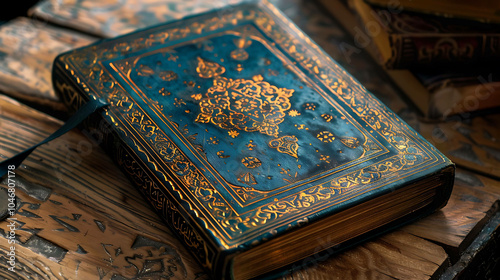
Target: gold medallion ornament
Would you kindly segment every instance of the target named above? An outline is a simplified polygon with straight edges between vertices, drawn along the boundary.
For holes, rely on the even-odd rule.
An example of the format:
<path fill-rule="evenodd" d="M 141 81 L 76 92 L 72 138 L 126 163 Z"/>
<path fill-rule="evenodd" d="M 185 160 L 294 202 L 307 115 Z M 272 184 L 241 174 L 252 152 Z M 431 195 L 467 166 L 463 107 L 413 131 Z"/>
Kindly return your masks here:
<path fill-rule="evenodd" d="M 241 79 L 230 79 L 216 75 L 224 68 L 216 63 L 207 64 L 205 60 L 198 58 L 199 63 L 196 69 L 201 77 L 209 77 L 215 75 L 212 86 L 208 90 L 204 97 L 200 100 L 199 104 L 201 112 L 197 117 L 195 121 L 199 123 L 211 123 L 219 127 L 230 131 L 230 136 L 234 138 L 238 135 L 235 131 L 258 132 L 271 136 L 277 137 L 279 133 L 279 126 L 284 120 L 285 112 L 291 108 L 290 98 L 294 91 L 293 89 L 279 88 L 266 82 L 260 77 L 253 80 Z"/>

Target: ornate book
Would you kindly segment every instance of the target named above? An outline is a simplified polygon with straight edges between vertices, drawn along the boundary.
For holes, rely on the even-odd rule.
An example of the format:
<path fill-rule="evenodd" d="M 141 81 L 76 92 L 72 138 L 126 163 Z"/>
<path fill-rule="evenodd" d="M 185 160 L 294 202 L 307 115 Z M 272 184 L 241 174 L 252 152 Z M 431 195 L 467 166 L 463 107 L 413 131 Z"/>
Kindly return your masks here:
<path fill-rule="evenodd" d="M 480 65 L 488 64 L 496 66 L 500 60 L 500 25 L 469 20 L 464 20 L 409 12 L 399 7 L 395 8 L 383 8 L 369 5 L 362 0 L 353 0 L 352 5 L 364 28 L 357 29 L 356 35 L 361 45 L 368 40 L 373 40 L 377 48 L 381 62 L 387 69 L 397 69 L 421 67 L 449 66 Z"/>
<path fill-rule="evenodd" d="M 498 71 L 492 63 L 478 64 L 471 62 L 464 67 L 457 67 L 453 64 L 460 63 L 460 59 L 449 56 L 449 60 L 445 61 L 441 60 L 439 65 L 453 67 L 447 70 L 437 67 L 437 64 L 430 64 L 434 60 L 430 58 L 426 61 L 413 61 L 413 68 L 403 69 L 389 69 L 388 60 L 383 59 L 377 40 L 363 41 L 367 45 L 357 45 L 361 42 L 360 31 L 367 26 L 360 13 L 360 9 L 356 9 L 354 4 L 367 8 L 366 4 L 360 1 L 338 0 L 319 0 L 329 12 L 344 28 L 348 32 L 353 36 L 354 42 L 350 44 L 345 42 L 341 48 L 342 53 L 348 57 L 354 53 L 359 54 L 363 47 L 374 60 L 387 64 L 382 68 L 391 80 L 397 85 L 419 111 L 424 120 L 433 121 L 469 117 L 473 114 L 480 114 L 493 110 L 500 105 L 499 91 L 500 87 Z M 372 10 L 364 14 L 376 16 Z M 495 62 L 494 57 L 490 56 L 490 62 Z M 408 24 L 399 24 L 410 28 Z M 395 49 L 393 55 L 398 56 Z M 413 54 L 408 57 L 416 58 Z M 374 25 L 377 21 L 370 21 Z M 416 51 L 409 51 L 410 55 Z M 458 55 L 460 52 L 451 52 Z M 410 64 L 410 59 L 405 61 Z M 437 51 L 434 53 L 445 53 Z"/>
<path fill-rule="evenodd" d="M 490 23 L 500 23 L 500 2 L 493 0 L 463 1 L 445 0 L 422 0 L 418 1 L 406 0 L 399 1 L 383 0 L 366 0 L 367 2 L 384 7 L 392 7 L 399 6 L 405 10 L 429 14 L 430 15 L 445 16 L 449 18 L 455 18 L 471 20 Z"/>
<path fill-rule="evenodd" d="M 90 99 L 102 98 L 111 104 L 107 109 L 86 122 L 87 130 L 109 153 L 214 279 L 245 279 L 273 277 L 285 270 L 305 265 L 426 215 L 445 205 L 453 186 L 454 164 L 381 103 L 270 3 L 264 1 L 244 3 L 145 29 L 68 52 L 56 57 L 53 68 L 53 86 L 68 107 L 75 110 Z"/>

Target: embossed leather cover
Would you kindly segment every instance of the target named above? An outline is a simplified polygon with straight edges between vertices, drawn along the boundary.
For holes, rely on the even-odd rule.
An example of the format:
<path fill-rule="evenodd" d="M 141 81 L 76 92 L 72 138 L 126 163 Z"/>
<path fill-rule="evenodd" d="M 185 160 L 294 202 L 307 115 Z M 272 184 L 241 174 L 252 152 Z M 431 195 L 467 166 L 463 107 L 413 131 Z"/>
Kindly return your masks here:
<path fill-rule="evenodd" d="M 91 98 L 103 98 L 112 104 L 106 111 L 87 123 L 91 132 L 106 148 L 205 268 L 211 271 L 215 280 L 227 275 L 231 268 L 231 259 L 236 253 L 264 245 L 267 241 L 359 204 L 453 168 L 453 164 L 372 95 L 274 7 L 265 1 L 233 6 L 107 40 L 60 55 L 55 61 L 53 77 L 54 87 L 69 107 L 75 109 Z M 451 190 L 454 172 L 448 172 L 445 179 L 450 182 L 436 193 L 435 200 L 418 215 L 424 215 L 444 205 Z M 354 243 L 337 245 L 337 251 Z"/>

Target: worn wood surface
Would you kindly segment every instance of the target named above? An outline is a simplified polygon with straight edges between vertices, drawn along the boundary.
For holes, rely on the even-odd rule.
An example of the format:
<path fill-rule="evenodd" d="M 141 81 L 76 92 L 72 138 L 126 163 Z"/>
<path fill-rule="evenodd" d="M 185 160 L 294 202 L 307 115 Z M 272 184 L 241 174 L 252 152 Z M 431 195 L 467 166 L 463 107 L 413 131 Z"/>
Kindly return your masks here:
<path fill-rule="evenodd" d="M 241 0 L 216 0 L 210 1 L 188 0 L 179 1 L 165 0 L 129 0 L 125 1 L 107 0 L 45 0 L 29 10 L 29 15 L 66 26 L 101 37 L 112 37 L 134 31 L 138 29 L 181 18 L 187 15 L 204 12 L 229 4 L 241 2 Z"/>
<path fill-rule="evenodd" d="M 165 278 L 186 279 L 205 278 L 201 269 L 141 196 L 99 147 L 95 146 L 79 131 L 75 130 L 35 151 L 16 172 L 15 178 L 18 203 L 17 213 L 11 218 L 16 218 L 16 239 L 19 243 L 16 247 L 16 273 L 7 272 L 6 254 L 9 247 L 6 237 L 8 220 L 0 222 L 0 259 L 1 275 L 8 279 L 82 279 L 115 279 L 119 276 L 123 279 L 161 279 Z M 2 97 L 0 101 L 0 154 L 5 158 L 40 141 L 60 126 L 61 122 L 41 113 Z M 0 186 L 6 188 L 6 180 Z"/>
<path fill-rule="evenodd" d="M 492 216 L 497 209 L 492 208 L 495 202 L 500 199 L 500 182 L 459 168 L 456 173 L 455 185 L 450 199 L 446 207 L 424 219 L 416 222 L 404 227 L 402 230 L 414 235 L 439 244 L 445 248 L 452 261 L 456 261 L 464 251 L 476 237 L 478 233 Z"/>
<path fill-rule="evenodd" d="M 19 17 L 0 25 L 0 76 L 0 91 L 35 106 L 46 109 L 46 112 L 59 111 L 64 112 L 65 108 L 53 91 L 51 79 L 52 62 L 57 55 L 65 51 L 92 43 L 95 38 L 52 26 L 46 23 L 23 17 Z"/>
<path fill-rule="evenodd" d="M 305 269 L 295 271 L 283 277 L 283 280 L 302 279 L 340 279 L 344 280 L 367 279 L 426 279 L 433 278 L 437 279 L 442 271 L 447 268 L 449 264 L 447 256 L 443 248 L 438 245 L 429 242 L 402 231 L 395 231 L 373 241 L 368 242 L 344 253 L 337 256 L 331 257 L 324 261 L 319 262 Z"/>

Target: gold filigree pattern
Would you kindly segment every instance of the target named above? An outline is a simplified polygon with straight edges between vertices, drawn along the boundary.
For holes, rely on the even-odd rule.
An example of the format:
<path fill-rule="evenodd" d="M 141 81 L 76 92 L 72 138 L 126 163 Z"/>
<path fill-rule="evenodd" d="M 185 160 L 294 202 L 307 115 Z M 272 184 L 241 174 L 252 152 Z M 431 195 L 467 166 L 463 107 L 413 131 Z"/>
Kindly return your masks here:
<path fill-rule="evenodd" d="M 316 137 L 317 137 L 317 139 L 325 143 L 329 143 L 335 140 L 335 137 L 331 132 L 327 131 L 321 131 L 323 132 L 319 132 Z"/>
<path fill-rule="evenodd" d="M 177 79 L 178 77 L 178 75 L 173 71 L 170 70 L 166 71 L 161 71 L 158 75 L 162 80 L 167 81 L 172 81 Z"/>
<path fill-rule="evenodd" d="M 191 99 L 192 98 L 197 101 L 201 100 L 202 96 L 202 94 L 198 94 L 200 93 L 191 95 Z"/>
<path fill-rule="evenodd" d="M 252 41 L 245 38 L 236 38 L 238 39 L 234 39 L 234 43 L 237 47 L 238 48 L 230 53 L 230 57 L 235 60 L 239 61 L 243 61 L 247 59 L 248 59 L 249 55 L 245 48 L 249 47 L 252 43 Z"/>
<path fill-rule="evenodd" d="M 157 92 L 163 96 L 167 96 L 171 95 L 171 92 L 170 92 L 163 87 Z"/>
<path fill-rule="evenodd" d="M 321 117 L 327 122 L 329 122 L 333 120 L 333 116 L 329 114 L 322 114 Z"/>
<path fill-rule="evenodd" d="M 217 154 L 218 157 L 224 159 L 222 158 L 227 158 L 231 157 L 229 155 L 225 155 L 225 152 L 223 151 L 218 151 Z"/>
<path fill-rule="evenodd" d="M 223 77 L 217 77 L 203 99 L 199 103 L 201 112 L 197 117 L 195 121 L 201 123 L 211 123 L 221 128 L 232 131 L 239 130 L 249 132 L 258 132 L 268 135 L 277 137 L 279 133 L 279 124 L 283 122 L 286 112 L 291 106 L 289 99 L 294 91 L 293 89 L 279 88 L 264 81 L 257 82 L 253 80 L 239 79 L 234 80 Z"/>
<path fill-rule="evenodd" d="M 257 182 L 254 176 L 249 172 L 243 174 L 239 177 L 236 179 L 241 183 L 249 185 L 253 185 L 257 184 Z"/>
<path fill-rule="evenodd" d="M 137 71 L 137 75 L 142 76 L 150 76 L 155 74 L 153 73 L 155 73 L 153 69 L 146 65 L 141 65 L 143 64 L 139 65 L 136 71 Z"/>
<path fill-rule="evenodd" d="M 256 168 L 260 166 L 261 166 L 262 162 L 257 158 L 249 156 L 242 159 L 242 161 L 241 161 L 244 166 L 251 169 Z"/>
<path fill-rule="evenodd" d="M 198 57 L 198 65 L 196 69 L 196 70 L 198 74 L 201 78 L 211 78 L 216 77 L 221 75 L 225 72 L 225 68 L 222 66 L 215 62 L 211 62 Z"/>
<path fill-rule="evenodd" d="M 360 144 L 360 141 L 355 137 L 343 136 L 345 137 L 340 137 L 340 139 L 341 143 L 348 147 L 352 149 L 356 149 Z"/>
<path fill-rule="evenodd" d="M 295 136 L 291 135 L 293 136 L 284 136 L 276 139 L 272 139 L 268 144 L 271 148 L 277 149 L 278 152 L 287 154 L 295 158 L 298 158 L 298 150 L 299 146 L 298 144 L 298 140 Z"/>
<path fill-rule="evenodd" d="M 231 138 L 237 138 L 235 137 L 239 136 L 239 132 L 238 132 L 234 130 L 229 130 L 231 131 L 228 131 L 229 136 L 233 137 Z"/>
<path fill-rule="evenodd" d="M 312 103 L 307 103 L 302 106 L 307 110 L 311 110 L 314 111 L 316 109 L 317 105 L 318 104 Z"/>

